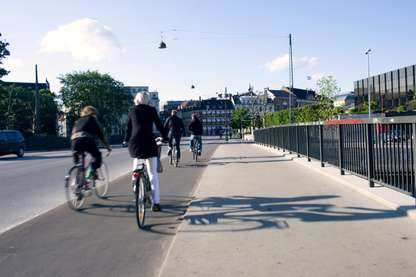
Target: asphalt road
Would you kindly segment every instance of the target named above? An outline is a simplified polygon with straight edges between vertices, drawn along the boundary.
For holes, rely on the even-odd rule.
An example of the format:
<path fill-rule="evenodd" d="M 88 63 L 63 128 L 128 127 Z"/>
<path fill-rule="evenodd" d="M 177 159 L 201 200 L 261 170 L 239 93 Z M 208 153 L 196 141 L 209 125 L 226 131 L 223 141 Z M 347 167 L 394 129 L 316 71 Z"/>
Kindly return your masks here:
<path fill-rule="evenodd" d="M 63 186 L 66 173 L 73 164 L 70 151 L 56 151 L 52 152 L 36 152 L 26 153 L 25 157 L 19 159 L 12 155 L 0 157 L 0 233 L 10 229 L 59 205 L 65 202 L 65 198 Z M 110 180 L 125 174 L 131 169 L 131 160 L 125 148 L 117 148 L 112 151 L 110 156 L 104 159 L 110 169 Z"/>
<path fill-rule="evenodd" d="M 170 167 L 164 158 L 164 171 L 161 175 L 161 200 L 163 211 L 159 213 L 149 213 L 146 222 L 148 226 L 146 230 L 138 230 L 135 220 L 133 197 L 130 186 L 130 178 L 128 174 L 114 181 L 110 186 L 108 199 L 102 200 L 92 197 L 88 198 L 85 204 L 85 209 L 79 212 L 72 211 L 64 204 L 21 225 L 0 235 L 0 276 L 110 276 L 157 276 L 168 249 L 172 242 L 176 230 L 189 203 L 196 185 L 206 165 L 204 161 L 208 160 L 216 148 L 216 144 L 206 144 L 203 157 L 197 166 L 191 160 L 191 154 L 184 151 L 180 168 Z M 36 172 L 36 162 L 26 176 L 25 180 L 30 177 L 29 172 Z M 120 155 L 120 160 L 124 159 L 124 150 L 120 150 L 120 154 L 114 152 L 114 156 Z M 26 190 L 22 189 L 18 192 L 20 197 L 30 198 L 32 195 L 20 195 Z M 65 161 L 60 161 L 60 167 L 66 168 Z M 57 191 L 64 191 L 60 181 Z M 61 154 L 63 160 L 69 158 Z M 57 161 L 51 162 L 51 166 Z"/>

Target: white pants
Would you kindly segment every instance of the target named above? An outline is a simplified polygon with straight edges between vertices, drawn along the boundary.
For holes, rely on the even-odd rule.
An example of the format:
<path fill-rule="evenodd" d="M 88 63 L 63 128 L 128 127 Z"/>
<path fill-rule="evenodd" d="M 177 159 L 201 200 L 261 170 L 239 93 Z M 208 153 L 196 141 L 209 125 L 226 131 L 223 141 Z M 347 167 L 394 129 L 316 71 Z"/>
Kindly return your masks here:
<path fill-rule="evenodd" d="M 160 204 L 160 196 L 159 181 L 159 177 L 157 171 L 157 157 L 152 157 L 144 160 L 145 161 L 147 170 L 151 185 L 152 191 L 153 202 L 156 204 Z M 138 162 L 143 160 L 144 159 L 139 159 L 135 158 L 133 162 L 133 170 L 135 170 Z"/>

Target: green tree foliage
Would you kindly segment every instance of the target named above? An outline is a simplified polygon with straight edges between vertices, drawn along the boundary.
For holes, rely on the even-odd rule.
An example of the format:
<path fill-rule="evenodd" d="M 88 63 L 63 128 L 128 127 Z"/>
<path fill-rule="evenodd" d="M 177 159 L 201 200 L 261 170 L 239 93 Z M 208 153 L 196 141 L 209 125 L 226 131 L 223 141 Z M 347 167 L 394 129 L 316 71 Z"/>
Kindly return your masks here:
<path fill-rule="evenodd" d="M 0 118 L 0 129 L 16 129 L 21 131 L 26 134 L 31 133 L 33 125 L 34 99 L 35 91 L 26 88 L 12 85 L 8 86 L 0 86 L 0 114 L 2 115 Z M 45 134 L 56 135 L 56 127 L 57 105 L 55 101 L 55 95 L 48 90 L 41 90 L 39 94 L 39 118 L 40 132 Z"/>
<path fill-rule="evenodd" d="M 250 127 L 251 123 L 251 119 L 248 110 L 243 108 L 238 108 L 234 110 L 233 109 L 232 116 L 232 124 L 231 124 L 233 129 L 240 129 L 240 127 L 246 128 Z"/>
<path fill-rule="evenodd" d="M 326 76 L 317 80 L 316 84 L 317 86 L 317 93 L 319 96 L 321 101 L 327 101 L 331 99 L 342 90 L 338 87 L 336 80 L 333 76 Z"/>
<path fill-rule="evenodd" d="M 72 123 L 79 117 L 80 110 L 87 105 L 91 105 L 97 108 L 99 112 L 99 119 L 108 134 L 111 133 L 112 126 L 120 126 L 120 120 L 123 114 L 127 113 L 129 108 L 132 104 L 132 99 L 131 95 L 125 92 L 123 84 L 121 82 L 114 79 L 108 74 L 101 74 L 97 71 L 86 71 L 84 72 L 77 72 L 69 73 L 59 78 L 62 85 L 61 92 L 61 97 L 64 107 L 68 109 L 67 119 Z"/>
<path fill-rule="evenodd" d="M 10 72 L 3 68 L 2 67 L 2 61 L 5 57 L 10 55 L 10 53 L 8 49 L 7 48 L 9 45 L 10 44 L 5 41 L 2 41 L 1 38 L 1 32 L 0 35 L 0 79 L 4 76 L 8 74 Z"/>

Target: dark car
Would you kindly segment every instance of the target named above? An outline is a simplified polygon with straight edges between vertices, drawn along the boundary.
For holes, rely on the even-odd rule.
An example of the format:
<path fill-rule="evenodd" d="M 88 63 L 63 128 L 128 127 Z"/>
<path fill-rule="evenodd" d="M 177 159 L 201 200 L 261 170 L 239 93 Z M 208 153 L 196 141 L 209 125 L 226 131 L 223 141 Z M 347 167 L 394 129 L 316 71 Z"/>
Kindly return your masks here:
<path fill-rule="evenodd" d="M 15 154 L 19 157 L 23 157 L 25 149 L 25 141 L 23 136 L 19 131 L 13 130 L 0 130 L 0 156 L 2 155 Z"/>

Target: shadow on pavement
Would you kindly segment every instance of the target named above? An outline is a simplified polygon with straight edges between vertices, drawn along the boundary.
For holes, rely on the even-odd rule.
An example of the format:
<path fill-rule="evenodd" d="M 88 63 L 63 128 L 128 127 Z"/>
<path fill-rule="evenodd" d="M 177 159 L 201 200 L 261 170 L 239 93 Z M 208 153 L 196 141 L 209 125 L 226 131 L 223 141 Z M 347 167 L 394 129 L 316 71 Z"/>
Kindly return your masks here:
<path fill-rule="evenodd" d="M 257 160 L 253 160 L 249 161 L 245 160 L 244 161 L 240 160 L 231 161 L 229 160 L 219 161 L 211 162 L 207 165 L 213 166 L 211 165 L 218 165 L 237 164 L 262 164 L 267 163 L 284 162 L 293 161 L 293 158 L 289 158 L 285 159 L 273 159 Z"/>
<path fill-rule="evenodd" d="M 184 232 L 233 232 L 250 231 L 269 228 L 281 229 L 290 228 L 286 219 L 297 219 L 306 222 L 352 221 L 382 219 L 402 217 L 407 215 L 403 212 L 395 210 L 373 209 L 361 207 L 341 207 L 328 203 L 319 203 L 320 200 L 334 199 L 341 197 L 337 195 L 318 195 L 314 196 L 306 196 L 287 198 L 235 196 L 231 197 L 211 197 L 193 201 L 191 205 L 191 213 L 185 216 L 187 223 L 196 227 L 189 230 L 181 230 Z"/>
<path fill-rule="evenodd" d="M 162 211 L 156 213 L 149 210 L 146 211 L 146 227 L 141 230 L 164 235 L 175 235 L 177 227 L 180 224 L 192 198 L 176 195 L 166 195 L 161 197 Z M 114 194 L 100 200 L 94 199 L 94 202 L 89 205 L 87 204 L 81 209 L 76 212 L 82 215 L 116 218 L 131 218 L 133 223 L 135 220 L 135 203 L 133 198 L 133 194 Z"/>

